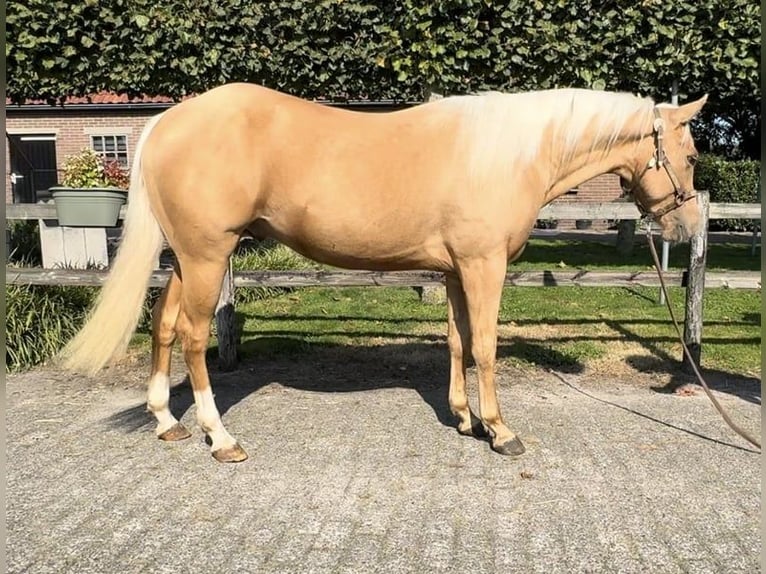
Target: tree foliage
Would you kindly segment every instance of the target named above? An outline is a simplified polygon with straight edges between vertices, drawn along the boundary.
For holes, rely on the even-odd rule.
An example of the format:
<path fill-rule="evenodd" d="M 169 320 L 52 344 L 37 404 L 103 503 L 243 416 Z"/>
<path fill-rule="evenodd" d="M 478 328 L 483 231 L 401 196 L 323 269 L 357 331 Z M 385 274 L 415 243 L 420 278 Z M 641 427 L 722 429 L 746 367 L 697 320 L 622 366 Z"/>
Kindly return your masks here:
<path fill-rule="evenodd" d="M 567 86 L 633 91 L 667 101 L 674 79 L 678 82 L 682 100 L 710 92 L 711 98 L 702 123 L 704 136 L 714 145 L 739 140 L 739 152 L 752 155 L 759 144 L 760 98 L 760 6 L 751 0 L 609 0 L 597 3 L 591 0 L 446 0 L 439 2 L 364 0 L 275 0 L 257 3 L 246 0 L 82 0 L 10 0 L 7 5 L 6 49 L 9 95 L 15 100 L 82 95 L 101 90 L 175 96 L 200 92 L 222 83 L 241 80 L 257 82 L 301 96 L 335 100 L 368 99 L 421 100 L 429 89 L 451 94 L 490 89 L 517 91 Z"/>

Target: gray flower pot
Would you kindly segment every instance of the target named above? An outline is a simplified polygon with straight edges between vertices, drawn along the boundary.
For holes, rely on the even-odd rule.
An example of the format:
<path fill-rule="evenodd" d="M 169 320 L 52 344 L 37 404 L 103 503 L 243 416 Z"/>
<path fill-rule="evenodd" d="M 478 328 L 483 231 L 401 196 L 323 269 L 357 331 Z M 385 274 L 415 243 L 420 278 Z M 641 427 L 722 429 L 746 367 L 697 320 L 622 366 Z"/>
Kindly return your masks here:
<path fill-rule="evenodd" d="M 118 221 L 120 209 L 127 201 L 128 192 L 117 188 L 78 188 L 54 187 L 49 190 L 56 206 L 59 225 L 73 227 L 115 227 Z"/>

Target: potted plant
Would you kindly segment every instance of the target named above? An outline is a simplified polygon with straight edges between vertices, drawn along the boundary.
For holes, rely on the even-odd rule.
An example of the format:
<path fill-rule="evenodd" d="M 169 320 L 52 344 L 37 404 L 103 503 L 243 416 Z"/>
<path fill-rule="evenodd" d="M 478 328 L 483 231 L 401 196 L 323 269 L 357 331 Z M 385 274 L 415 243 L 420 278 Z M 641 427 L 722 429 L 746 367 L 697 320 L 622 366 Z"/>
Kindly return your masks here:
<path fill-rule="evenodd" d="M 74 227 L 113 227 L 117 225 L 120 209 L 128 199 L 129 175 L 116 161 L 109 161 L 87 148 L 65 159 L 63 166 L 62 186 L 49 188 L 56 207 L 59 225 Z"/>

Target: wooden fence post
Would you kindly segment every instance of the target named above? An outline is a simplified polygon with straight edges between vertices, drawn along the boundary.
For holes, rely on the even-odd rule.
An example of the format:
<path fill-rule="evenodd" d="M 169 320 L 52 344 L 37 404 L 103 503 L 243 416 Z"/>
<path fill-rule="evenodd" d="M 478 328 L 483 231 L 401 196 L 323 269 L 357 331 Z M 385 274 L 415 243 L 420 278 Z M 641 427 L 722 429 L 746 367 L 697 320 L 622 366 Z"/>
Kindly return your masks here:
<path fill-rule="evenodd" d="M 700 365 L 701 351 L 701 340 L 703 321 L 703 297 L 705 282 L 705 274 L 710 201 L 708 191 L 699 191 L 697 198 L 702 224 L 699 232 L 690 239 L 690 255 L 686 293 L 685 321 L 684 326 L 684 341 L 696 363 Z M 686 372 L 692 372 L 692 368 L 685 354 L 682 358 L 682 369 Z"/>
<path fill-rule="evenodd" d="M 636 229 L 636 222 L 635 218 L 630 220 L 620 220 L 618 227 L 618 232 L 616 238 L 616 247 L 617 251 L 620 255 L 627 256 L 632 254 L 634 249 Z"/>
<path fill-rule="evenodd" d="M 218 344 L 218 350 L 221 368 L 225 370 L 233 370 L 237 364 L 237 346 L 234 301 L 234 289 L 231 259 L 228 268 L 223 280 L 221 292 L 215 313 Z"/>

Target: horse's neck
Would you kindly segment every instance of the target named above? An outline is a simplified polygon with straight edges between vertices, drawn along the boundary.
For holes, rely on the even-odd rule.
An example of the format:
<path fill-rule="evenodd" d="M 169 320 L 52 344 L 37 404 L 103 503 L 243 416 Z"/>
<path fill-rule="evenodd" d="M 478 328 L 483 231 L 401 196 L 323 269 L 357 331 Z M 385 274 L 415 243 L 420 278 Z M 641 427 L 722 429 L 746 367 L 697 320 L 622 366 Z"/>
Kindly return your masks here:
<path fill-rule="evenodd" d="M 584 137 L 573 151 L 566 154 L 554 148 L 551 154 L 545 158 L 541 158 L 545 164 L 550 166 L 550 177 L 545 199 L 546 204 L 586 181 L 606 173 L 625 173 L 636 166 L 631 166 L 639 146 L 647 134 L 640 118 L 635 118 L 625 126 L 625 132 L 617 136 L 610 146 L 605 143 L 594 146 L 592 138 Z"/>
<path fill-rule="evenodd" d="M 600 175 L 613 172 L 626 164 L 624 154 L 620 154 L 613 149 L 607 154 L 584 154 L 576 156 L 552 169 L 555 174 L 554 179 L 546 193 L 545 200 L 546 204 L 588 180 Z"/>

